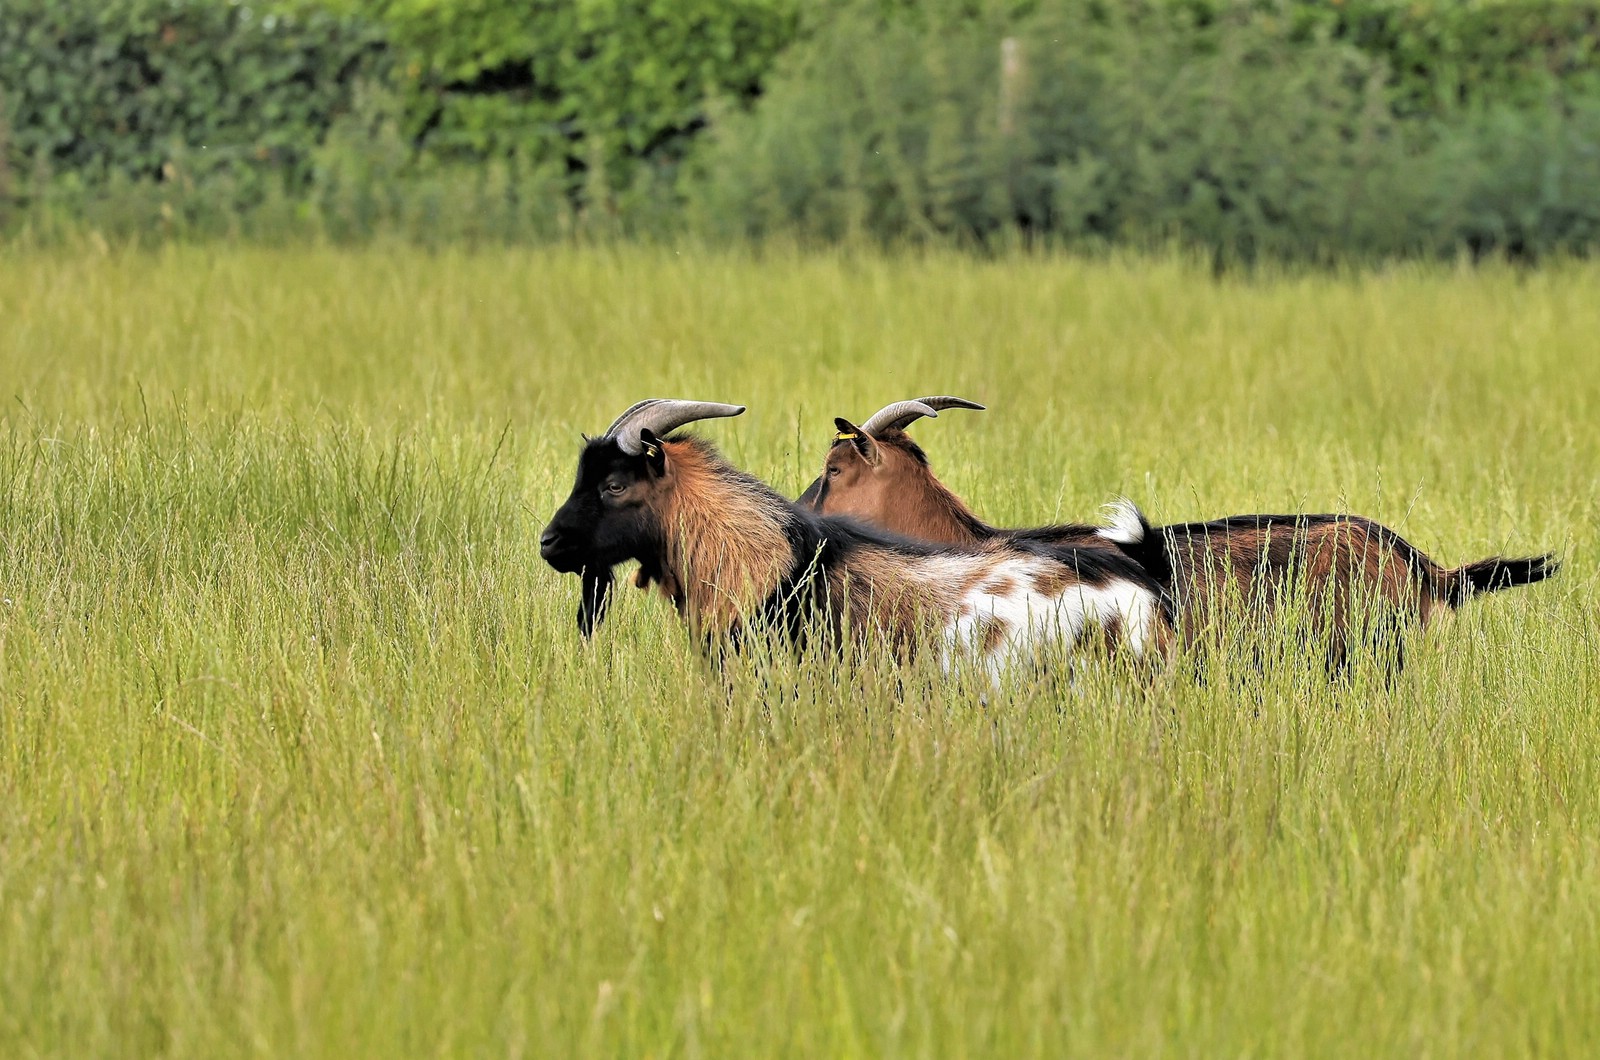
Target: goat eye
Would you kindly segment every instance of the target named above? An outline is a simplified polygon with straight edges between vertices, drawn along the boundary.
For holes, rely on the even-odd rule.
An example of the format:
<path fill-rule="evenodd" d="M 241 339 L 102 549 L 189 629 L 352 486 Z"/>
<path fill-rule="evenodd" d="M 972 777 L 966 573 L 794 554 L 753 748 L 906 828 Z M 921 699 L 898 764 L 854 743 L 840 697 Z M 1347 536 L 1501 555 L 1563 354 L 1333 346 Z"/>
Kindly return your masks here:
<path fill-rule="evenodd" d="M 835 467 L 829 467 L 826 471 L 827 477 L 835 477 L 839 472 L 839 468 Z"/>
<path fill-rule="evenodd" d="M 614 496 L 623 493 L 625 488 L 624 484 L 618 481 L 612 480 L 605 483 L 603 487 L 604 492 Z"/>

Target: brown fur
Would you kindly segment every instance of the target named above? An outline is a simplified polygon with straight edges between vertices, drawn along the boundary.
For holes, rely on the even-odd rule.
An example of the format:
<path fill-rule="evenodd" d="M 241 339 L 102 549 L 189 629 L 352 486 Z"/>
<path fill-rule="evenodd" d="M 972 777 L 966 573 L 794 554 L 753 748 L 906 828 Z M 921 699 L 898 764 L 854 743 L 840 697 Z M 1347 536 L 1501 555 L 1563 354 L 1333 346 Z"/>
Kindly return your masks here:
<path fill-rule="evenodd" d="M 902 431 L 890 429 L 878 437 L 836 441 L 827 455 L 823 475 L 828 491 L 825 506 L 821 509 L 825 514 L 850 516 L 905 536 L 934 541 L 975 545 L 984 540 L 973 528 L 983 525 L 962 501 L 934 476 L 925 462 L 917 456 L 909 437 Z"/>
<path fill-rule="evenodd" d="M 790 568 L 790 546 L 781 528 L 781 510 L 769 498 L 728 480 L 720 471 L 720 462 L 691 440 L 665 441 L 666 473 L 652 485 L 649 503 L 655 507 L 667 538 L 655 576 L 694 629 L 725 632 L 777 588 Z"/>
<path fill-rule="evenodd" d="M 634 577 L 641 589 L 655 581 L 695 630 L 721 635 L 730 632 L 780 586 L 792 568 L 792 549 L 782 529 L 784 514 L 778 499 L 750 489 L 729 476 L 722 460 L 693 439 L 665 440 L 666 471 L 657 481 L 635 483 L 636 501 L 654 509 L 667 538 L 661 556 Z M 935 584 L 916 578 L 902 558 L 885 549 L 862 551 L 846 569 L 833 570 L 828 602 L 847 619 L 857 638 L 882 638 L 901 654 L 909 654 L 921 638 L 955 612 L 963 593 L 985 573 L 980 559 L 965 577 Z"/>
<path fill-rule="evenodd" d="M 728 466 L 709 446 L 689 438 L 661 442 L 665 457 L 662 474 L 633 481 L 620 501 L 649 508 L 665 536 L 658 556 L 643 561 L 635 584 L 659 583 L 694 630 L 716 637 L 732 633 L 787 583 L 795 568 L 794 547 L 784 529 L 792 515 L 786 502 Z M 905 659 L 927 646 L 946 647 L 943 637 L 969 605 L 966 597 L 975 589 L 1000 595 L 1017 590 L 1019 572 L 998 572 L 997 565 L 1014 559 L 1051 569 L 1033 579 L 1054 586 L 1056 597 L 1081 581 L 1068 564 L 1018 550 L 1002 540 L 968 551 L 922 553 L 887 542 L 856 541 L 828 570 L 823 602 L 835 629 L 847 628 L 859 644 L 885 645 Z M 981 623 L 974 647 L 985 653 L 998 649 L 1011 631 L 1004 620 Z M 1157 632 L 1157 644 L 1170 643 L 1170 631 Z"/>
<path fill-rule="evenodd" d="M 1288 605 L 1302 606 L 1311 638 L 1325 645 L 1332 659 L 1342 661 L 1353 647 L 1351 623 L 1377 611 L 1425 627 L 1439 614 L 1451 610 L 1436 588 L 1450 583 L 1450 573 L 1417 551 L 1400 549 L 1392 531 L 1364 519 L 1349 516 L 1330 523 L 1293 525 L 1275 524 L 1216 531 L 1204 527 L 1182 528 L 1168 537 L 1174 572 L 1174 588 L 1190 642 L 1239 604 L 1256 620 Z"/>
<path fill-rule="evenodd" d="M 865 549 L 853 557 L 847 568 L 833 571 L 832 599 L 846 602 L 848 623 L 857 640 L 879 639 L 904 658 L 909 658 L 932 632 L 942 629 L 960 610 L 963 591 L 960 585 L 918 577 L 918 566 L 889 551 Z"/>
<path fill-rule="evenodd" d="M 1296 600 L 1303 601 L 1313 637 L 1325 642 L 1331 659 L 1343 660 L 1352 647 L 1352 621 L 1374 609 L 1424 627 L 1451 609 L 1460 589 L 1461 569 L 1445 569 L 1380 525 L 1356 516 L 1328 523 L 1252 525 L 1208 529 L 1198 524 L 1172 528 L 1169 541 L 1174 593 L 1189 643 L 1215 622 L 1230 601 L 1243 603 L 1249 613 L 1261 617 Z M 858 442 L 837 441 L 828 453 L 823 473 L 826 488 L 817 509 L 825 514 L 849 514 L 908 537 L 969 547 L 1008 537 L 1008 532 L 988 526 L 937 478 L 905 432 L 891 429 L 872 439 L 869 451 Z M 1070 547 L 1104 547 L 1109 543 L 1092 530 L 1066 526 L 1049 544 Z M 1064 573 L 1037 578 L 1039 593 L 1055 597 L 1065 586 Z"/>
<path fill-rule="evenodd" d="M 1049 570 L 1034 578 L 1034 590 L 1041 595 L 1053 598 L 1061 593 L 1074 580 L 1070 571 L 1064 567 L 1053 567 Z"/>
<path fill-rule="evenodd" d="M 1016 587 L 1016 580 L 1007 576 L 1001 575 L 987 579 L 982 587 L 982 591 L 998 595 L 1002 595 L 1012 592 Z"/>
<path fill-rule="evenodd" d="M 986 654 L 994 652 L 1004 643 L 1009 633 L 1008 623 L 991 617 L 983 623 L 979 631 L 978 640 L 980 651 Z"/>

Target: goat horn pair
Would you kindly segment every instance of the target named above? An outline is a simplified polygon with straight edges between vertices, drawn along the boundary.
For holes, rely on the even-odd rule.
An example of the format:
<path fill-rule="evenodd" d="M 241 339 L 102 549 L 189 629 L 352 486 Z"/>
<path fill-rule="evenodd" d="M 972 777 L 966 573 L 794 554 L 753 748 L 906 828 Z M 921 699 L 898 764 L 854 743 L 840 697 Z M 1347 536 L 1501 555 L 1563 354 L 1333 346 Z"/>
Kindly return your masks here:
<path fill-rule="evenodd" d="M 936 417 L 939 410 L 950 408 L 962 408 L 984 411 L 985 405 L 954 396 L 930 396 L 890 404 L 879 411 L 861 425 L 861 429 L 867 434 L 876 436 L 879 432 L 890 429 L 902 429 L 921 417 Z"/>
<path fill-rule="evenodd" d="M 705 419 L 737 416 L 746 411 L 746 406 L 672 399 L 646 399 L 631 406 L 614 421 L 602 437 L 614 441 L 623 452 L 637 457 L 644 450 L 639 435 L 646 429 L 659 436 L 690 423 Z"/>

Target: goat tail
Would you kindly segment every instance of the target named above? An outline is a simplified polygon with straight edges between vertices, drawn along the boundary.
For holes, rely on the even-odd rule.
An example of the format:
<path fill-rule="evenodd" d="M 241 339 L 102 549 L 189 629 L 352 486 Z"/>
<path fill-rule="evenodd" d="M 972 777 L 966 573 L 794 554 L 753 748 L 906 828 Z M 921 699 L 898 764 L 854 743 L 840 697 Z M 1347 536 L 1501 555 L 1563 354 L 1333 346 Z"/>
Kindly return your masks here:
<path fill-rule="evenodd" d="M 1125 554 L 1144 568 L 1154 581 L 1163 586 L 1171 585 L 1173 573 L 1166 535 L 1156 532 L 1143 513 L 1132 501 L 1124 497 L 1104 507 L 1110 525 L 1097 531 L 1098 535 L 1116 546 Z"/>
<path fill-rule="evenodd" d="M 1434 577 L 1436 595 L 1452 607 L 1459 607 L 1476 595 L 1543 581 L 1559 571 L 1561 563 L 1553 553 L 1538 556 L 1519 558 L 1493 557 L 1456 568 L 1440 570 Z"/>

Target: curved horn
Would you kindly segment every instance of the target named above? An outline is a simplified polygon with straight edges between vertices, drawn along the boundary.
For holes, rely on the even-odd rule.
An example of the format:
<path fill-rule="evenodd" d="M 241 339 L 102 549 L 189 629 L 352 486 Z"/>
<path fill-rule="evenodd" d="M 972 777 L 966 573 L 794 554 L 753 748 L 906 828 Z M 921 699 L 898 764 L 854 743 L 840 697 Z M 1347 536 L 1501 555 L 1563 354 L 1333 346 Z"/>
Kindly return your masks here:
<path fill-rule="evenodd" d="M 870 435 L 889 429 L 903 429 L 917 419 L 924 417 L 936 417 L 939 410 L 950 408 L 962 408 L 984 411 L 984 405 L 961 398 L 952 396 L 930 396 L 917 399 L 897 402 L 884 407 L 862 424 L 862 430 Z"/>
<path fill-rule="evenodd" d="M 613 440 L 626 454 L 638 456 L 641 452 L 640 433 L 645 428 L 660 436 L 686 424 L 704 419 L 737 416 L 746 411 L 746 406 L 672 399 L 657 399 L 640 401 L 629 408 L 614 421 L 602 437 Z"/>

